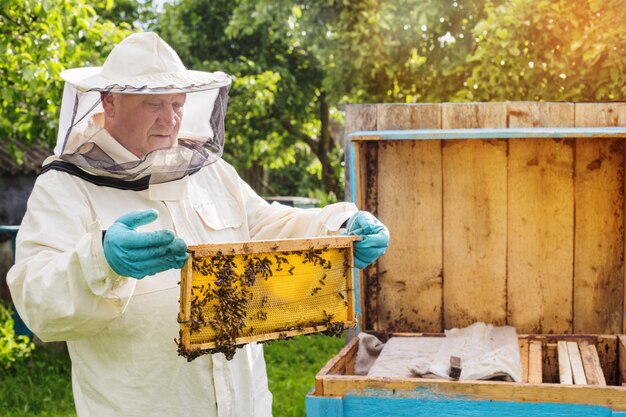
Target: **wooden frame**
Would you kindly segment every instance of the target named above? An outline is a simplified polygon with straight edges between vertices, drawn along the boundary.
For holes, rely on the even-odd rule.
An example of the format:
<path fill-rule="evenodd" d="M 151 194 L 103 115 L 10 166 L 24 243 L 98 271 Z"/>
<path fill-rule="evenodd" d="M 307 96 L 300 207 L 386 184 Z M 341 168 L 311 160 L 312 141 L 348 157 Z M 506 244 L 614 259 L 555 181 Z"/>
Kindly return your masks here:
<path fill-rule="evenodd" d="M 181 271 L 181 291 L 179 321 L 181 329 L 178 353 L 191 359 L 203 353 L 223 352 L 232 357 L 235 348 L 251 342 L 263 342 L 314 333 L 338 331 L 355 326 L 355 306 L 352 273 L 353 256 L 352 245 L 358 236 L 332 236 L 316 238 L 258 241 L 197 245 L 188 247 L 190 258 Z M 243 294 L 235 301 L 246 306 L 232 307 L 241 312 L 239 319 L 242 324 L 239 328 L 228 327 L 227 333 L 220 333 L 221 323 L 232 320 L 232 316 L 224 315 L 223 293 L 217 293 L 221 285 L 228 288 L 228 294 L 238 293 Z M 215 266 L 222 259 L 228 259 L 228 276 L 234 279 L 230 282 L 219 283 L 220 272 Z M 263 324 L 255 329 L 252 323 L 256 321 Z M 193 306 L 205 300 L 201 309 Z M 306 309 L 300 308 L 299 303 L 308 303 Z M 222 344 L 224 336 L 228 338 L 226 347 Z M 297 315 L 293 310 L 298 307 Z"/>
<path fill-rule="evenodd" d="M 341 397 L 359 395 L 366 395 L 373 390 L 385 390 L 389 396 L 399 398 L 411 398 L 430 392 L 433 398 L 440 397 L 459 398 L 475 400 L 582 404 L 603 406 L 618 411 L 626 411 L 626 387 L 621 386 L 626 371 L 623 367 L 625 362 L 620 355 L 626 354 L 626 341 L 623 336 L 600 335 L 519 335 L 520 347 L 526 346 L 526 360 L 522 359 L 524 379 L 524 383 L 517 383 L 497 381 L 455 381 L 432 379 L 410 378 L 372 377 L 354 375 L 355 363 L 358 352 L 358 338 L 354 338 L 334 357 L 324 366 L 316 376 L 314 390 L 310 395 L 314 397 Z M 543 367 L 553 367 L 557 365 L 552 359 L 542 355 L 542 349 L 547 352 L 548 346 L 556 344 L 567 349 L 568 345 L 593 346 L 601 356 L 588 371 L 580 365 L 582 376 L 594 374 L 597 379 L 597 371 L 601 364 L 606 368 L 599 373 L 607 375 L 607 379 L 614 378 L 613 385 L 591 384 L 573 384 L 549 382 L 542 382 L 543 375 L 554 374 L 554 369 L 542 371 Z M 432 334 L 405 334 L 396 336 L 404 337 L 435 336 Z"/>

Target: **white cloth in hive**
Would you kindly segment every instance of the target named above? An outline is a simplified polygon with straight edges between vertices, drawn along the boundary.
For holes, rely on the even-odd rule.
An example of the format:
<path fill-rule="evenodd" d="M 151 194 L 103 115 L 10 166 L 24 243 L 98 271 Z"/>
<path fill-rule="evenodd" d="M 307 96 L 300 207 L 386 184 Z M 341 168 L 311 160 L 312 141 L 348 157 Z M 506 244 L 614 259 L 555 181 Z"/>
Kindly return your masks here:
<path fill-rule="evenodd" d="M 417 364 L 424 364 L 427 366 L 431 363 L 444 337 L 393 337 L 388 340 L 378 358 L 366 374 L 373 377 L 391 377 L 410 378 L 416 376 L 411 369 Z"/>
<path fill-rule="evenodd" d="M 515 328 L 508 326 L 499 327 L 479 322 L 462 329 L 445 330 L 446 337 L 442 341 L 430 365 L 426 369 L 425 362 L 416 362 L 412 368 L 414 375 L 449 379 L 450 365 L 450 358 L 454 356 L 461 358 L 461 373 L 459 379 L 464 380 L 501 379 L 518 382 L 522 382 L 522 371 L 521 360 L 517 336 Z"/>
<path fill-rule="evenodd" d="M 476 323 L 463 329 L 453 329 L 445 331 L 445 337 L 392 337 L 383 345 L 374 335 L 359 334 L 359 347 L 355 369 L 356 375 L 366 375 L 374 377 L 387 377 L 406 378 L 415 377 L 449 379 L 450 365 L 450 356 L 461 357 L 461 369 L 460 380 L 498 379 L 521 382 L 522 367 L 516 330 L 509 326 L 498 327 L 483 323 Z"/>

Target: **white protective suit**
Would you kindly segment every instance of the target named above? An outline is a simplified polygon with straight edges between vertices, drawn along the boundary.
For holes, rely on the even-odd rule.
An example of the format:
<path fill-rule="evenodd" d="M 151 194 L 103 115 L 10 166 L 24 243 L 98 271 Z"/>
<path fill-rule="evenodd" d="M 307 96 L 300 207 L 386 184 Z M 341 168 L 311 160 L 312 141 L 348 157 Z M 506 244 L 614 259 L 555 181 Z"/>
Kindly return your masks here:
<path fill-rule="evenodd" d="M 72 361 L 73 390 L 78 417 L 218 416 L 224 417 L 271 416 L 271 399 L 261 345 L 251 344 L 239 350 L 230 362 L 222 354 L 206 355 L 189 362 L 178 354 L 174 339 L 179 337 L 179 326 L 177 322 L 180 270 L 171 270 L 139 280 L 118 276 L 108 265 L 103 253 L 102 232 L 121 216 L 132 210 L 153 208 L 160 214 L 156 221 L 139 229 L 143 231 L 171 229 L 189 245 L 216 242 L 319 236 L 338 229 L 358 209 L 350 203 L 339 203 L 320 209 L 298 209 L 265 202 L 248 186 L 226 162 L 220 160 L 196 173 L 177 181 L 153 185 L 143 192 L 96 185 L 70 174 L 56 170 L 47 171 L 37 179 L 17 240 L 16 262 L 7 279 L 18 312 L 35 334 L 45 341 L 66 341 Z M 135 157 L 101 129 L 91 129 L 92 140 L 121 162 Z"/>

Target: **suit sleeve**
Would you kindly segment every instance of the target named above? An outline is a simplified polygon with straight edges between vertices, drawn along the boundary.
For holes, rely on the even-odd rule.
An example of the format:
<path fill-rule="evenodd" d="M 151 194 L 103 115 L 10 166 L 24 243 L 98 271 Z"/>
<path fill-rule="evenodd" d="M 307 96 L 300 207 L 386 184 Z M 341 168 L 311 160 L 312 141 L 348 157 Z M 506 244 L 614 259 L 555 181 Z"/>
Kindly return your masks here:
<path fill-rule="evenodd" d="M 74 340 L 87 337 L 97 333 L 122 314 L 134 290 L 136 280 L 121 277 L 111 270 L 104 256 L 102 246 L 102 229 L 94 215 L 81 184 L 63 173 L 51 171 L 38 178 L 28 203 L 28 208 L 17 235 L 16 263 L 8 272 L 7 281 L 15 307 L 29 328 L 44 341 Z"/>

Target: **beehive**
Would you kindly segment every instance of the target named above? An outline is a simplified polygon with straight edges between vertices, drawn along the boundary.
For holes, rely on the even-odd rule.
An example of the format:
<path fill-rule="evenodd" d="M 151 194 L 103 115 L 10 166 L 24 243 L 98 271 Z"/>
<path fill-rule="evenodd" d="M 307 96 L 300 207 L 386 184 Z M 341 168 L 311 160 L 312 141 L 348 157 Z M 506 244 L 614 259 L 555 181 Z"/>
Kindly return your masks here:
<path fill-rule="evenodd" d="M 524 383 L 380 378 L 353 375 L 358 348 L 355 339 L 317 375 L 314 392 L 306 398 L 308 417 L 391 415 L 397 416 L 456 415 L 518 415 L 583 416 L 616 415 L 626 410 L 626 346 L 624 336 L 625 171 L 626 103 L 558 103 L 506 102 L 502 103 L 378 104 L 348 106 L 346 116 L 347 183 L 350 197 L 361 209 L 374 213 L 390 229 L 391 239 L 387 254 L 359 275 L 359 330 L 385 338 L 394 335 L 414 336 L 440 334 L 445 329 L 464 327 L 478 321 L 517 328 L 526 378 Z M 595 348 L 598 358 L 586 364 L 592 378 L 566 384 L 560 380 L 558 346 L 573 341 L 583 356 Z M 599 380 L 602 372 L 607 386 L 588 383 Z M 580 370 L 580 363 L 567 365 Z"/>
<path fill-rule="evenodd" d="M 181 291 L 179 321 L 181 329 L 178 352 L 190 360 L 201 354 L 221 352 L 231 359 L 237 348 L 251 342 L 264 342 L 306 334 L 323 332 L 340 335 L 345 328 L 355 327 L 352 244 L 357 238 L 353 236 L 337 236 L 312 239 L 295 239 L 197 245 L 189 247 L 190 259 L 181 271 Z"/>

